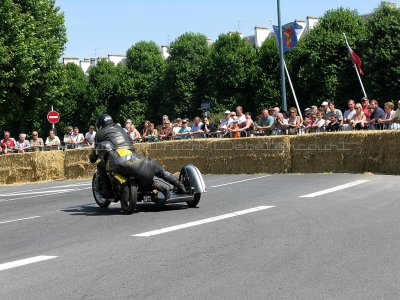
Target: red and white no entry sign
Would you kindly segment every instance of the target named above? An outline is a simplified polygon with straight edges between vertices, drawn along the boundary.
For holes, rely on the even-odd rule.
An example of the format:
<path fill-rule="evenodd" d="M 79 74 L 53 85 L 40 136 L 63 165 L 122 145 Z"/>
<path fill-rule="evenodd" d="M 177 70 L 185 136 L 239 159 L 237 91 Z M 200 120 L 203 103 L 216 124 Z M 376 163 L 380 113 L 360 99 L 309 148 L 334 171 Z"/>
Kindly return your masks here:
<path fill-rule="evenodd" d="M 47 116 L 47 120 L 51 123 L 53 124 L 57 123 L 60 119 L 60 114 L 56 111 L 52 111 L 48 112 Z"/>

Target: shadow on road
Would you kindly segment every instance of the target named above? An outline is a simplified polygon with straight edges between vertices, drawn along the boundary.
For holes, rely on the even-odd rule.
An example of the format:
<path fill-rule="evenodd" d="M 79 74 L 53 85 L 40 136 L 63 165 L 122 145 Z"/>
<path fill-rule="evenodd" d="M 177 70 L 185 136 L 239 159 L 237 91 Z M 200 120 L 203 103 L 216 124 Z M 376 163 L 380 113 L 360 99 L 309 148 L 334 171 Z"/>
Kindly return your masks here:
<path fill-rule="evenodd" d="M 111 205 L 107 208 L 101 208 L 94 204 L 89 204 L 77 206 L 70 207 L 60 210 L 66 212 L 71 214 L 69 215 L 77 215 L 94 216 L 117 215 L 122 215 L 122 211 L 119 203 L 115 205 Z M 183 209 L 187 209 L 187 204 L 175 204 L 161 205 L 157 205 L 153 203 L 138 203 L 136 207 L 135 213 L 162 212 L 179 210 Z"/>

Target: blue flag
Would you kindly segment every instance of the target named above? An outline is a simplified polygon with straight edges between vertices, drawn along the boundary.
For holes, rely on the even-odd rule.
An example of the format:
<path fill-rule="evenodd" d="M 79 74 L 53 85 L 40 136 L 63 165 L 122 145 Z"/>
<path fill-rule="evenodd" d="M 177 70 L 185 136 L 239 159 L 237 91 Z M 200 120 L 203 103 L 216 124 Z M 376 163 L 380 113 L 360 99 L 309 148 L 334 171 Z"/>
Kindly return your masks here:
<path fill-rule="evenodd" d="M 283 50 L 285 52 L 290 51 L 296 46 L 298 42 L 298 38 L 303 28 L 301 25 L 295 22 L 291 22 L 286 24 L 282 26 L 282 30 Z M 279 31 L 278 26 L 274 25 L 273 27 L 278 47 L 279 47 Z"/>

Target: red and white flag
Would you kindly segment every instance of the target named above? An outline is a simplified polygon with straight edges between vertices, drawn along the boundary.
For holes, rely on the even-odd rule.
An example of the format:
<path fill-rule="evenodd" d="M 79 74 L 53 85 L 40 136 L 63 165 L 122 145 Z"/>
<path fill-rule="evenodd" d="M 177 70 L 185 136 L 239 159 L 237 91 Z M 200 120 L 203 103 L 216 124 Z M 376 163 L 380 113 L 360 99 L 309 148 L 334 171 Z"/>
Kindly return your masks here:
<path fill-rule="evenodd" d="M 361 68 L 362 62 L 360 58 L 352 49 L 346 41 L 350 57 L 353 63 L 354 64 L 355 64 L 358 70 L 361 75 L 364 75 L 364 73 Z"/>

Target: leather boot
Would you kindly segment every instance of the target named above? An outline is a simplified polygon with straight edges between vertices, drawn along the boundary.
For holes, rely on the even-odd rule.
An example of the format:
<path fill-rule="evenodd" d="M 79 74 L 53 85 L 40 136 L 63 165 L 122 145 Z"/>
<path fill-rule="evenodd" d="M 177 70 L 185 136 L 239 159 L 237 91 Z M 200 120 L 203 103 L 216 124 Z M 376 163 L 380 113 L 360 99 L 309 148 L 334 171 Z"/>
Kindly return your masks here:
<path fill-rule="evenodd" d="M 186 194 L 187 192 L 184 186 L 174 175 L 169 172 L 165 170 L 162 173 L 162 179 L 171 184 L 177 189 L 176 193 L 179 194 Z"/>
<path fill-rule="evenodd" d="M 152 188 L 157 190 L 163 194 L 165 199 L 166 200 L 170 198 L 170 191 L 168 187 L 167 186 L 160 183 L 156 181 L 153 181 L 152 186 Z"/>

